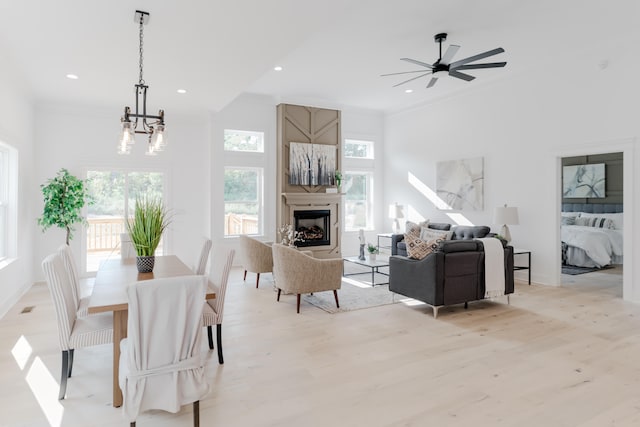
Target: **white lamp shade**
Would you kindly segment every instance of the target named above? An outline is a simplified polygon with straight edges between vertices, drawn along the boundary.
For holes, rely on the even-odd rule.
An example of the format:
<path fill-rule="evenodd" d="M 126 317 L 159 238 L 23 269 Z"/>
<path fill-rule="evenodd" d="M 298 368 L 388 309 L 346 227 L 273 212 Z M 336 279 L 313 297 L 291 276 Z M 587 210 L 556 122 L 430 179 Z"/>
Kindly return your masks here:
<path fill-rule="evenodd" d="M 507 207 L 506 205 L 503 207 L 499 207 L 495 208 L 493 222 L 496 224 L 517 225 L 519 223 L 517 207 Z"/>
<path fill-rule="evenodd" d="M 399 219 L 404 218 L 403 211 L 403 206 L 396 203 L 389 205 L 389 218 L 394 219 Z"/>

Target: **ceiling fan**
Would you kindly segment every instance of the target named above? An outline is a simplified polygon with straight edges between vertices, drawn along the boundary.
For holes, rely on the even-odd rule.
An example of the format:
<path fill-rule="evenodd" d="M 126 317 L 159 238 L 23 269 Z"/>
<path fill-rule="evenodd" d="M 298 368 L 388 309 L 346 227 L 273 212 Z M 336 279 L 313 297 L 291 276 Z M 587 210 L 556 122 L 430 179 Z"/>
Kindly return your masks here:
<path fill-rule="evenodd" d="M 439 59 L 432 64 L 409 58 L 401 58 L 401 60 L 426 68 L 428 70 L 421 70 L 384 74 L 380 76 L 388 76 L 417 73 L 423 73 L 392 86 L 396 87 L 425 76 L 429 75 L 433 76 L 426 87 L 429 88 L 435 85 L 438 79 L 447 75 L 467 81 L 475 80 L 475 77 L 459 71 L 464 70 L 470 70 L 475 69 L 504 67 L 506 62 L 483 63 L 477 64 L 469 64 L 472 62 L 505 52 L 503 48 L 497 48 L 453 62 L 451 61 L 461 46 L 455 45 L 450 45 L 443 56 L 442 53 L 442 42 L 446 40 L 447 33 L 439 33 L 434 36 L 435 43 L 439 43 Z"/>

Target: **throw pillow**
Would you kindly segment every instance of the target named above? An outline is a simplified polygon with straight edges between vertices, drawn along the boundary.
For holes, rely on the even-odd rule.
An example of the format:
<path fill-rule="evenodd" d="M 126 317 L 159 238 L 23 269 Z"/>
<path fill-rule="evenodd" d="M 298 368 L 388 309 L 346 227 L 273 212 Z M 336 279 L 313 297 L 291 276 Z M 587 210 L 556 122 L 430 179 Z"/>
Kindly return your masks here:
<path fill-rule="evenodd" d="M 598 228 L 609 229 L 615 229 L 614 224 L 612 220 L 607 218 L 591 217 L 577 217 L 576 220 L 576 225 L 592 227 Z"/>
<path fill-rule="evenodd" d="M 405 230 L 406 228 L 405 235 L 409 235 L 413 236 L 418 237 L 420 236 L 421 228 L 424 227 L 428 227 L 429 221 L 429 219 L 418 224 L 415 223 L 411 221 L 406 221 Z"/>
<path fill-rule="evenodd" d="M 423 241 L 428 241 L 440 238 L 443 240 L 451 240 L 452 234 L 453 236 L 453 231 L 443 231 L 431 229 L 427 227 L 422 227 L 420 233 L 420 239 L 425 240 Z"/>
<path fill-rule="evenodd" d="M 417 237 L 411 237 L 407 240 L 405 237 L 406 242 L 407 254 L 408 258 L 419 260 L 424 259 L 425 257 L 438 249 L 439 244 L 444 240 L 440 238 L 429 241 L 425 241 Z"/>
<path fill-rule="evenodd" d="M 561 221 L 561 225 L 576 225 L 576 221 L 577 217 L 562 217 Z"/>

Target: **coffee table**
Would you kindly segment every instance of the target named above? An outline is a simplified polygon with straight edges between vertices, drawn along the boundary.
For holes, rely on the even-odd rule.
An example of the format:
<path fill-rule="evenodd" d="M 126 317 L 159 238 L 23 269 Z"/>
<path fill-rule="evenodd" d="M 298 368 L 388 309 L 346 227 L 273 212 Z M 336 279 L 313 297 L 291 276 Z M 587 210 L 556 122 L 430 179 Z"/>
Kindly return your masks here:
<path fill-rule="evenodd" d="M 378 269 L 385 267 L 389 267 L 389 262 L 387 257 L 381 258 L 383 259 L 378 258 L 374 261 L 369 260 L 369 258 L 365 258 L 365 260 L 361 260 L 356 256 L 343 258 L 343 276 L 345 277 L 353 275 L 363 274 L 367 273 L 345 273 L 344 268 L 344 262 L 349 262 L 364 267 L 371 269 L 371 282 L 372 286 L 376 286 L 375 279 L 375 274 L 379 274 L 384 275 L 388 277 L 389 274 L 381 271 Z M 379 285 L 390 283 L 388 281 L 383 283 L 376 283 Z"/>

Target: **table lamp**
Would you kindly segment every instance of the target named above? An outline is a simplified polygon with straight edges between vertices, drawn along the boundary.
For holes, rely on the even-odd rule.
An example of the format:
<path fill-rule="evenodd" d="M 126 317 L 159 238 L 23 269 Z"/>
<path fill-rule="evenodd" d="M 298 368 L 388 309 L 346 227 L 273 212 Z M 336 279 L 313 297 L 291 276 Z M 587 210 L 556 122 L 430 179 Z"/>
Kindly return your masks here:
<path fill-rule="evenodd" d="M 506 203 L 503 207 L 499 207 L 495 208 L 494 213 L 493 222 L 496 224 L 502 224 L 502 227 L 500 231 L 500 235 L 509 243 L 511 241 L 511 237 L 508 225 L 518 225 L 519 222 L 518 217 L 518 212 L 517 207 L 508 207 Z"/>
<path fill-rule="evenodd" d="M 389 218 L 393 219 L 392 228 L 394 234 L 400 233 L 400 226 L 398 220 L 404 218 L 403 211 L 403 206 L 396 203 L 389 205 Z"/>

